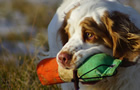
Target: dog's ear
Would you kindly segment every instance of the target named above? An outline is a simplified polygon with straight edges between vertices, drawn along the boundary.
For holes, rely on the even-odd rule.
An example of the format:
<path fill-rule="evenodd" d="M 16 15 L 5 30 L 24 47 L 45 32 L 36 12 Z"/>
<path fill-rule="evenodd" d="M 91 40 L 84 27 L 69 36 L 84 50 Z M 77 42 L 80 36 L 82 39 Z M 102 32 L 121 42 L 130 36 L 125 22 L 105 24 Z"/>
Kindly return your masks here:
<path fill-rule="evenodd" d="M 105 12 L 105 13 L 101 19 L 101 20 L 105 26 L 111 38 L 112 42 L 113 55 L 116 57 L 123 57 L 128 52 L 140 52 L 140 30 L 134 25 L 135 24 L 131 22 L 128 15 L 120 13 L 121 12 L 115 11 L 110 14 L 109 12 Z"/>
<path fill-rule="evenodd" d="M 67 22 L 70 16 L 72 11 L 74 8 L 73 8 L 67 13 L 65 13 L 65 16 L 62 24 L 58 31 L 59 36 L 60 35 L 63 46 L 64 45 L 68 42 L 69 37 L 68 32 L 68 30 L 65 30 L 68 23 Z"/>
<path fill-rule="evenodd" d="M 67 43 L 70 36 L 68 31 L 68 27 L 66 31 L 66 27 L 68 23 L 67 22 L 70 17 L 71 14 L 73 10 L 77 8 L 79 5 L 79 4 L 75 6 L 66 13 L 65 12 L 65 16 L 61 27 L 59 28 L 58 33 L 60 35 L 63 46 L 64 45 Z"/>
<path fill-rule="evenodd" d="M 68 42 L 69 36 L 68 34 L 68 30 L 65 30 L 67 25 L 67 21 L 69 18 L 72 10 L 71 10 L 67 13 L 66 13 L 61 27 L 59 28 L 58 33 L 60 35 L 63 46 L 64 45 Z"/>
<path fill-rule="evenodd" d="M 68 41 L 68 35 L 65 29 L 65 28 L 67 24 L 67 20 L 65 18 L 61 27 L 60 27 L 58 31 L 58 36 L 59 34 L 62 42 L 62 45 L 65 45 Z"/>

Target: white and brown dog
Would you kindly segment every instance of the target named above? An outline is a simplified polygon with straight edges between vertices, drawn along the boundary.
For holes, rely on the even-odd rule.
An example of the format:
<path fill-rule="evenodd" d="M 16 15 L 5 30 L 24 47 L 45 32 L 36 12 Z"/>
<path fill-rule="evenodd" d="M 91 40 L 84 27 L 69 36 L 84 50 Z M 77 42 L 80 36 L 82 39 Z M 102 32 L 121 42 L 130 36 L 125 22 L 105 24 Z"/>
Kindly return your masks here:
<path fill-rule="evenodd" d="M 47 54 L 45 53 L 49 57 L 56 57 L 57 54 L 57 61 L 59 65 L 59 73 L 65 78 L 71 79 L 72 77 L 72 70 L 77 66 L 82 63 L 85 59 L 91 55 L 98 53 L 102 53 L 100 52 L 106 53 L 116 58 L 121 59 L 123 60 L 122 64 L 118 69 L 118 73 L 114 76 L 106 78 L 96 83 L 88 85 L 84 85 L 80 84 L 80 89 L 83 90 L 140 90 L 140 15 L 132 8 L 131 7 L 120 4 L 117 0 L 64 0 L 62 4 L 58 9 L 51 22 L 48 28 L 49 51 Z M 65 90 L 71 90 L 75 87 L 71 86 L 74 84 L 66 84 L 61 87 Z"/>

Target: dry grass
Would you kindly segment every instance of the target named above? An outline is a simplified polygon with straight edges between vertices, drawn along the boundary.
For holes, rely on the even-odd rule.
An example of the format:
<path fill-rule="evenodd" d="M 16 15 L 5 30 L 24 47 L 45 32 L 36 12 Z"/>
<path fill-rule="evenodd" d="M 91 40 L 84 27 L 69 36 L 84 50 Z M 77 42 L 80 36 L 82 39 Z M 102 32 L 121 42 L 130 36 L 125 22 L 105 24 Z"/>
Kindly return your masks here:
<path fill-rule="evenodd" d="M 4 53 L 8 55 L 3 55 L 8 57 L 1 57 L 0 60 L 0 89 L 4 90 L 7 89 L 34 89 L 38 90 L 40 89 L 55 90 L 59 90 L 59 89 L 56 85 L 50 86 L 45 86 L 41 85 L 40 81 L 38 79 L 36 72 L 36 68 L 37 64 L 35 60 L 36 60 L 36 56 L 33 57 L 33 56 L 24 55 L 24 56 L 8 54 L 9 53 Z"/>
<path fill-rule="evenodd" d="M 2 54 L 1 52 L 0 61 L 0 90 L 11 90 L 15 89 L 14 90 L 26 89 L 30 89 L 41 90 L 39 89 L 48 90 L 60 90 L 60 88 L 59 87 L 55 85 L 49 86 L 43 86 L 40 82 L 37 76 L 36 68 L 37 66 L 37 62 L 38 62 L 35 54 L 33 55 L 27 54 L 29 55 L 17 55 L 9 53 L 5 51 Z"/>
<path fill-rule="evenodd" d="M 51 19 L 54 14 L 56 9 L 58 6 L 58 4 L 56 4 L 52 6 L 51 7 L 46 5 L 47 4 L 31 4 L 29 3 L 25 0 L 19 0 L 21 1 L 17 0 L 13 0 L 12 7 L 15 11 L 16 10 L 20 11 L 20 12 L 25 14 L 27 16 L 28 20 L 28 24 L 32 25 L 40 29 L 41 30 L 42 28 L 46 28 L 48 25 Z"/>
<path fill-rule="evenodd" d="M 43 29 L 45 31 L 52 17 L 55 12 L 57 5 L 55 5 L 51 7 L 49 7 L 45 5 L 36 5 L 26 2 L 26 0 L 12 0 L 12 2 L 10 3 L 0 3 L 1 17 L 6 17 L 4 18 L 10 19 L 13 17 L 11 13 L 15 11 L 17 11 L 21 13 L 25 16 L 27 17 L 27 23 L 28 25 L 36 28 L 37 30 L 37 34 L 33 36 L 29 34 L 25 33 L 19 34 L 14 33 L 10 33 L 6 36 L 0 36 L 0 44 L 2 48 L 0 48 L 0 90 L 22 90 L 26 89 L 45 90 L 59 90 L 58 86 L 54 85 L 50 86 L 43 86 L 40 82 L 37 76 L 36 69 L 38 60 L 37 60 L 36 56 L 38 47 L 36 49 L 34 54 L 29 53 L 25 54 L 14 54 L 9 52 L 8 49 L 3 46 L 2 45 L 4 41 L 12 43 L 21 42 L 26 43 L 30 42 L 34 42 L 35 44 L 35 46 L 39 46 L 42 47 L 46 45 L 47 47 L 47 39 L 45 34 L 41 33 Z M 28 50 L 28 45 L 27 48 Z"/>

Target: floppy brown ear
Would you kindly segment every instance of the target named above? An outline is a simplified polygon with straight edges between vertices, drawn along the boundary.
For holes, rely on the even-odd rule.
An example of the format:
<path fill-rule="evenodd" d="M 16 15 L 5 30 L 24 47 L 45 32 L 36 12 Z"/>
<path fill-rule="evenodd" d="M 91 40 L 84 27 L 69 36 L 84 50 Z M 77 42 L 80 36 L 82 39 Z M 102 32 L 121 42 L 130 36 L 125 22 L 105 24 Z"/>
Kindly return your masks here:
<path fill-rule="evenodd" d="M 60 33 L 61 40 L 63 45 L 65 45 L 68 41 L 68 36 L 69 38 L 68 33 L 65 29 L 67 25 L 67 21 L 70 16 L 71 12 L 71 9 L 68 13 L 67 12 L 62 25 L 59 29 L 58 32 L 59 35 Z"/>
<path fill-rule="evenodd" d="M 67 21 L 70 17 L 72 11 L 79 6 L 79 4 L 75 6 L 71 9 L 71 10 L 66 13 L 65 14 L 64 20 L 62 26 L 59 28 L 58 33 L 59 35 L 60 33 L 61 40 L 63 45 L 65 45 L 68 41 L 69 37 L 69 33 L 68 30 L 65 30 L 68 23 L 67 22 Z"/>
<path fill-rule="evenodd" d="M 140 31 L 129 19 L 128 15 L 120 13 L 121 12 L 115 11 L 110 14 L 109 12 L 105 12 L 105 13 L 101 19 L 106 28 L 109 33 L 112 40 L 112 44 L 113 54 L 115 57 L 122 57 L 126 55 L 128 54 L 126 53 L 135 52 L 140 52 Z"/>
<path fill-rule="evenodd" d="M 66 31 L 65 32 L 65 28 L 67 24 L 66 18 L 63 22 L 62 26 L 59 28 L 58 33 L 60 35 L 63 46 L 64 45 L 68 42 L 68 35 Z"/>

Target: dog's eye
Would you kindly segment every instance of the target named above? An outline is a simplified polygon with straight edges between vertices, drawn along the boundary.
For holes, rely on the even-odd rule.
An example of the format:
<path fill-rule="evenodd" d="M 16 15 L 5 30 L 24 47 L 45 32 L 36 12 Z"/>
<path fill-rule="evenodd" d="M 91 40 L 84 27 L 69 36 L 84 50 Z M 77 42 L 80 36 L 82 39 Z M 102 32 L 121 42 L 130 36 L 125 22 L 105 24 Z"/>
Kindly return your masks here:
<path fill-rule="evenodd" d="M 94 38 L 94 34 L 89 32 L 86 32 L 85 35 L 86 39 L 90 40 Z"/>

